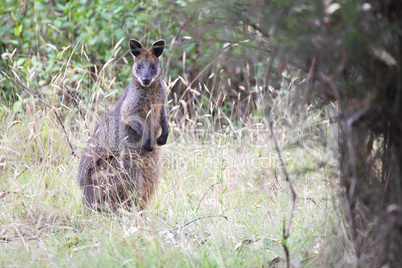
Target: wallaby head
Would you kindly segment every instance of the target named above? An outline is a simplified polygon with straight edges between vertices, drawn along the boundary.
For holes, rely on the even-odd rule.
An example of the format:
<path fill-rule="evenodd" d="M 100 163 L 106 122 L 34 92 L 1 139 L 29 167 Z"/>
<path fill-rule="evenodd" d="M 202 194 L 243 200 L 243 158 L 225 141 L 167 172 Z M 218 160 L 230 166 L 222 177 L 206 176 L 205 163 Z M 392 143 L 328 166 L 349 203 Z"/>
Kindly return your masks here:
<path fill-rule="evenodd" d="M 135 57 L 132 73 L 133 78 L 139 81 L 143 87 L 147 87 L 151 85 L 161 74 L 161 68 L 159 58 L 163 53 L 165 45 L 165 41 L 161 39 L 157 41 L 152 45 L 150 49 L 145 49 L 140 42 L 132 38 L 129 43 L 130 49 L 131 54 Z"/>

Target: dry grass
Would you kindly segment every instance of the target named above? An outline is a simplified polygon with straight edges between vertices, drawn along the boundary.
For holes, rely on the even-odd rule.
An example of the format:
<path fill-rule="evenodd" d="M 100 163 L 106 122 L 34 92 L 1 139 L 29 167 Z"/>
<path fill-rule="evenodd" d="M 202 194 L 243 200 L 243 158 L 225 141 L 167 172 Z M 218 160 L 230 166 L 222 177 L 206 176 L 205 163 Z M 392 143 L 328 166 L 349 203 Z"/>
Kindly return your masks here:
<path fill-rule="evenodd" d="M 326 165 L 325 159 L 321 159 L 322 145 L 316 139 L 321 135 L 303 126 L 311 116 L 304 108 L 290 114 L 293 90 L 289 88 L 275 100 L 272 118 L 286 166 L 298 195 L 289 240 L 283 241 L 283 224 L 288 219 L 291 200 L 290 192 L 282 172 L 265 117 L 228 118 L 220 111 L 220 119 L 209 114 L 210 107 L 203 107 L 193 120 L 188 118 L 184 106 L 170 107 L 171 134 L 162 157 L 164 168 L 156 194 L 148 209 L 140 212 L 122 211 L 118 214 L 85 214 L 81 202 L 82 194 L 75 180 L 79 159 L 72 156 L 62 128 L 51 110 L 45 108 L 25 91 L 17 102 L 23 108 L 13 110 L 2 107 L 0 111 L 0 266 L 140 266 L 144 267 L 163 266 L 215 266 L 224 267 L 284 265 L 283 242 L 289 247 L 292 266 L 318 266 L 331 258 L 331 264 L 351 263 L 350 258 L 338 254 L 342 249 L 331 253 L 347 235 L 333 227 L 338 218 L 334 195 L 337 167 Z M 73 105 L 64 106 L 61 116 L 70 140 L 78 155 L 82 152 L 83 145 L 98 119 L 119 94 L 112 81 L 102 72 L 87 105 L 80 103 L 85 115 L 85 121 Z M 44 100 L 54 107 L 60 107 L 60 92 L 62 71 L 53 78 L 53 85 L 42 90 Z M 185 81 L 171 79 L 168 86 Z M 320 129 L 328 130 L 328 123 L 322 123 Z M 78 73 L 83 70 L 75 69 L 71 73 Z M 215 127 L 219 120 L 219 130 Z"/>
<path fill-rule="evenodd" d="M 44 266 L 48 265 L 101 266 L 119 266 L 126 264 L 137 266 L 244 266 L 265 265 L 277 256 L 284 257 L 281 241 L 283 220 L 288 218 L 291 199 L 287 185 L 283 178 L 268 132 L 246 134 L 241 138 L 231 133 L 210 133 L 210 139 L 196 140 L 191 139 L 191 132 L 173 127 L 169 143 L 165 148 L 163 157 L 164 171 L 155 197 L 148 209 L 139 216 L 135 213 L 123 212 L 119 215 L 85 215 L 81 203 L 81 192 L 76 181 L 76 173 L 79 159 L 69 155 L 69 149 L 52 113 L 39 109 L 34 113 L 28 114 L 16 121 L 11 113 L 2 119 L 0 204 L 1 222 L 1 254 L 2 266 Z M 291 260 L 297 263 L 310 262 L 315 259 L 320 248 L 328 237 L 329 221 L 333 212 L 329 183 L 328 171 L 298 145 L 289 149 L 284 148 L 283 153 L 298 195 L 288 246 L 291 252 Z M 71 136 L 81 140 L 85 140 L 85 133 L 71 132 Z M 281 143 L 286 145 L 286 136 Z"/>

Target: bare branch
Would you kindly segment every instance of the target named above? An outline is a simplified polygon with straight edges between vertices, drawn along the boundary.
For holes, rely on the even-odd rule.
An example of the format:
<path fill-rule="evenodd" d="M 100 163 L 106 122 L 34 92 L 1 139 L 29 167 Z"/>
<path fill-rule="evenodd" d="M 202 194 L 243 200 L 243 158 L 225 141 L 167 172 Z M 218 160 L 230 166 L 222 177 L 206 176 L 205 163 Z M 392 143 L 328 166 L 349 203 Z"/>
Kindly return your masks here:
<path fill-rule="evenodd" d="M 171 53 L 171 55 L 173 55 L 173 54 L 175 50 L 175 46 L 174 46 L 180 35 L 183 30 L 193 18 L 195 16 L 196 12 L 194 12 L 181 26 L 175 37 L 172 42 L 170 47 Z M 167 70 L 169 70 L 171 58 L 172 56 L 169 56 L 166 63 L 165 68 Z"/>
<path fill-rule="evenodd" d="M 73 50 L 68 59 L 65 69 L 64 74 L 62 80 L 62 88 L 63 92 L 60 109 L 59 116 L 61 116 L 61 113 L 64 101 L 65 91 L 65 82 L 66 74 L 69 64 L 74 53 L 78 45 L 81 41 L 81 37 L 76 44 Z"/>
<path fill-rule="evenodd" d="M 23 236 L 19 237 L 0 237 L 0 241 L 5 242 L 12 242 L 18 240 L 31 240 L 38 239 L 38 237 L 26 237 Z"/>
<path fill-rule="evenodd" d="M 227 219 L 227 217 L 223 215 L 211 215 L 209 216 L 205 216 L 198 218 L 186 223 L 182 226 L 179 226 L 173 229 L 175 230 L 183 228 L 189 225 L 190 225 L 190 224 L 202 219 L 211 218 L 220 217 L 225 219 L 226 221 Z"/>
<path fill-rule="evenodd" d="M 77 99 L 75 96 L 74 92 L 70 90 L 67 86 L 63 86 L 66 88 L 67 92 L 72 100 L 80 115 L 84 121 L 84 126 L 85 124 L 86 129 L 90 129 L 89 128 L 87 124 L 84 116 L 82 112 L 81 108 Z M 90 136 L 90 134 L 88 131 L 88 136 Z"/>
<path fill-rule="evenodd" d="M 216 183 L 210 186 L 210 188 L 205 192 L 203 196 L 199 202 L 199 203 L 196 210 L 194 211 L 197 212 L 201 204 L 201 203 L 205 197 L 208 192 L 215 186 L 218 184 L 220 184 L 218 183 L 220 182 Z"/>
<path fill-rule="evenodd" d="M 289 250 L 287 244 L 287 234 L 288 236 L 286 229 L 285 220 L 283 220 L 283 235 L 284 239 L 282 241 L 282 246 L 285 252 L 286 260 L 286 267 L 289 268 L 290 266 L 290 257 Z"/>
<path fill-rule="evenodd" d="M 277 152 L 282 170 L 284 174 L 286 181 L 289 185 L 291 193 L 292 202 L 291 203 L 287 227 L 284 222 L 283 227 L 283 239 L 282 244 L 285 252 L 286 258 L 286 267 L 290 268 L 290 258 L 289 251 L 287 247 L 287 240 L 289 236 L 293 215 L 295 205 L 297 197 L 297 195 L 291 182 L 281 151 L 279 147 L 275 133 L 273 129 L 273 123 L 269 114 L 268 117 L 269 126 L 271 137 L 274 142 L 275 148 Z M 271 70 L 273 65 L 274 58 L 275 58 L 278 45 L 276 45 L 273 50 L 272 55 L 271 53 L 268 69 L 266 75 L 266 79 L 265 84 L 266 82 L 266 100 L 268 104 L 269 98 L 268 90 Z M 271 108 L 268 106 L 269 112 L 271 112 Z"/>
<path fill-rule="evenodd" d="M 70 154 L 78 158 L 78 156 L 76 155 L 72 145 L 70 141 L 67 133 L 65 129 L 64 125 L 61 120 L 55 108 L 50 105 L 43 100 L 37 95 L 24 85 L 18 80 L 14 79 L 10 77 L 4 72 L 2 72 L 8 79 L 13 81 L 18 84 L 27 91 L 33 96 L 35 97 L 47 107 L 51 109 L 54 113 L 57 119 L 61 125 L 65 135 L 67 141 L 70 147 L 71 151 L 71 153 Z"/>
<path fill-rule="evenodd" d="M 283 172 L 285 176 L 286 182 L 288 182 L 291 192 L 292 201 L 289 216 L 287 227 L 284 237 L 286 240 L 289 236 L 289 233 L 291 225 L 295 204 L 297 197 L 297 195 L 291 182 L 290 178 L 288 174 L 284 160 L 279 147 L 277 141 L 272 125 L 274 124 L 270 120 L 269 125 L 271 136 L 274 142 L 275 146 L 280 162 Z"/>

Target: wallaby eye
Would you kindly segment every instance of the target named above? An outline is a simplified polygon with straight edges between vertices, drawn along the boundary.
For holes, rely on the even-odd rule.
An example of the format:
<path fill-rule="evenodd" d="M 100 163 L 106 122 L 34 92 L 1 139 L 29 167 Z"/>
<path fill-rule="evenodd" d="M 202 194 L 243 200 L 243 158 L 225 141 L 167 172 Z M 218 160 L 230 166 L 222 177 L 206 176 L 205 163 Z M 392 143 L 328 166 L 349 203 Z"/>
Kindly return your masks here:
<path fill-rule="evenodd" d="M 156 69 L 156 66 L 155 65 L 151 65 L 151 69 L 154 70 Z"/>
<path fill-rule="evenodd" d="M 137 65 L 137 70 L 139 70 L 143 67 L 141 65 Z"/>

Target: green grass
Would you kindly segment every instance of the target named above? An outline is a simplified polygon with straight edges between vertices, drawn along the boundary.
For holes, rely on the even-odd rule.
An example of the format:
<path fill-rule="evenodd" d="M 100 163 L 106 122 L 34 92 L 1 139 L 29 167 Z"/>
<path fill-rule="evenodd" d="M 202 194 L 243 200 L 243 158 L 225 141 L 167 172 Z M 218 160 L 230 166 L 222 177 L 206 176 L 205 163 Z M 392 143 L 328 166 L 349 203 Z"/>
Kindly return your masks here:
<path fill-rule="evenodd" d="M 118 214 L 85 214 L 81 202 L 82 194 L 75 180 L 79 159 L 69 154 L 69 148 L 61 128 L 52 112 L 41 110 L 32 100 L 26 104 L 24 116 L 4 111 L 1 118 L 0 163 L 0 266 L 67 266 L 120 267 L 124 266 L 145 267 L 252 267 L 268 266 L 270 260 L 280 256 L 279 266 L 285 266 L 285 254 L 282 246 L 283 234 L 282 229 L 289 216 L 291 200 L 289 187 L 284 178 L 273 143 L 268 131 L 260 131 L 257 136 L 245 133 L 242 137 L 226 133 L 206 135 L 201 139 L 192 140 L 190 128 L 172 126 L 168 145 L 164 147 L 163 158 L 164 166 L 158 189 L 148 209 L 140 213 L 124 211 Z M 290 143 L 289 130 L 277 127 L 276 131 L 291 179 L 298 195 L 287 245 L 289 249 L 292 262 L 306 267 L 322 265 L 323 256 L 331 255 L 324 247 L 333 235 L 333 223 L 337 216 L 334 201 L 333 189 L 337 178 L 332 177 L 332 170 L 310 155 L 300 146 L 285 146 Z M 69 136 L 77 152 L 81 153 L 79 147 L 87 137 L 80 119 L 67 121 Z"/>

